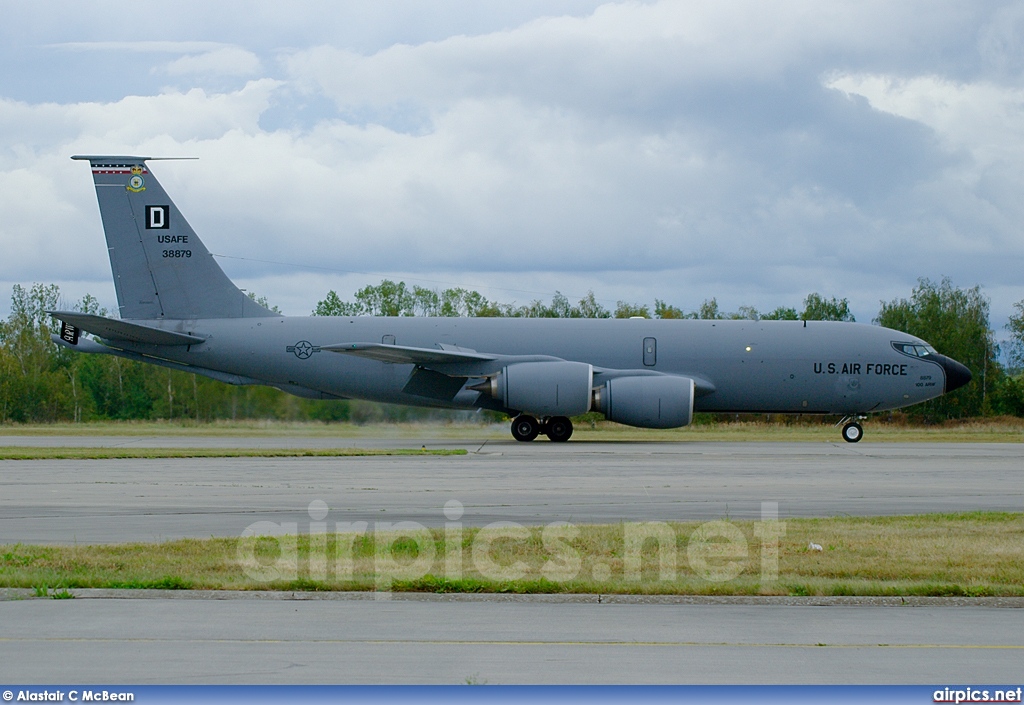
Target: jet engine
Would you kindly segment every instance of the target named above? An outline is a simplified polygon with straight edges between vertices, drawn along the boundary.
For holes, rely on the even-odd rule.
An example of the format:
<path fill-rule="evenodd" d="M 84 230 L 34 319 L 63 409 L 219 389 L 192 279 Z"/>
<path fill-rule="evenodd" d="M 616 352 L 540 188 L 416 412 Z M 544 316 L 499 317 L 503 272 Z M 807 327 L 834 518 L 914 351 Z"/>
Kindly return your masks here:
<path fill-rule="evenodd" d="M 593 369 L 590 364 L 568 361 L 520 362 L 503 368 L 498 374 L 471 388 L 502 402 L 505 407 L 541 417 L 572 416 L 585 413 L 590 410 L 591 392 L 593 384 Z"/>
<path fill-rule="evenodd" d="M 637 376 L 613 378 L 593 391 L 593 408 L 603 413 L 609 420 L 628 425 L 647 428 L 673 428 L 685 426 L 692 422 L 693 414 L 695 384 L 692 378 L 672 376 Z"/>

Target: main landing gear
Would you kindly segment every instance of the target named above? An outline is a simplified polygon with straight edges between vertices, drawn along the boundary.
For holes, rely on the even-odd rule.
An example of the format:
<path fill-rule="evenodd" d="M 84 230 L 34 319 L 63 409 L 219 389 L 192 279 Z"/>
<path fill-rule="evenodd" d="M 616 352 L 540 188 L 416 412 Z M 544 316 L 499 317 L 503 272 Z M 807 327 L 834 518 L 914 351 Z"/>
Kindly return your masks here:
<path fill-rule="evenodd" d="M 839 423 L 845 423 L 842 428 L 841 434 L 843 439 L 849 443 L 857 443 L 863 438 L 863 429 L 859 421 L 865 417 L 860 416 L 858 417 L 845 417 Z"/>
<path fill-rule="evenodd" d="M 553 442 L 563 442 L 569 440 L 573 431 L 573 427 L 569 418 L 561 416 L 549 417 L 539 421 L 533 416 L 521 415 L 513 419 L 511 426 L 512 435 L 517 441 L 526 442 L 532 441 L 542 432 Z"/>

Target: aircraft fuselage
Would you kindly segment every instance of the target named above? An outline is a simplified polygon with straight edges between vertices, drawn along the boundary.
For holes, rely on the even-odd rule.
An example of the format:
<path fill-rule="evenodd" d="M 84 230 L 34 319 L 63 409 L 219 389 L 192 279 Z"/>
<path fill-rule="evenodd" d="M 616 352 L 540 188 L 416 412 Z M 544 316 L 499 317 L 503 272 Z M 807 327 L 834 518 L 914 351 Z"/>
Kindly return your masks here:
<path fill-rule="evenodd" d="M 601 379 L 601 369 L 690 376 L 699 380 L 694 406 L 695 411 L 832 414 L 852 415 L 898 408 L 937 397 L 945 391 L 946 375 L 942 356 L 914 357 L 895 350 L 893 343 L 926 344 L 913 336 L 877 326 L 838 322 L 698 320 L 327 317 L 295 317 L 146 322 L 149 326 L 207 337 L 200 345 L 170 347 L 112 342 L 119 349 L 255 380 L 301 394 L 304 390 L 334 396 L 422 406 L 474 408 L 481 395 L 465 389 L 449 400 L 403 392 L 416 366 L 363 359 L 321 350 L 322 346 L 369 341 L 423 348 L 456 347 L 463 350 L 500 351 L 509 355 L 543 355 L 595 365 L 595 383 Z"/>

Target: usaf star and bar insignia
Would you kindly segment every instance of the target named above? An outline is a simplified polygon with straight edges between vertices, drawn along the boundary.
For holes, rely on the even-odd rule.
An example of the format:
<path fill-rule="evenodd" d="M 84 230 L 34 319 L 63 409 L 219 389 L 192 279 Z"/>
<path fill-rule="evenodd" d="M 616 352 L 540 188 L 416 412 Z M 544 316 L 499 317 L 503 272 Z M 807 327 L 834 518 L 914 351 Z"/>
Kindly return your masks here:
<path fill-rule="evenodd" d="M 286 352 L 293 353 L 298 359 L 309 359 L 313 354 L 321 351 L 321 347 L 312 345 L 309 341 L 303 340 L 293 345 L 286 346 Z"/>

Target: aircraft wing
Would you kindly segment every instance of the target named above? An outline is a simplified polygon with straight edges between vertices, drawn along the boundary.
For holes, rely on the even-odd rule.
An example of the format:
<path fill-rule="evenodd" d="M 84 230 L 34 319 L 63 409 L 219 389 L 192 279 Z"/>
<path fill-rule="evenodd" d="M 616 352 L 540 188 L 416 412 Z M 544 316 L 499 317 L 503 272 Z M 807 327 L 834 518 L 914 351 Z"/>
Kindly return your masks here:
<path fill-rule="evenodd" d="M 375 343 L 360 342 L 321 346 L 321 350 L 342 353 L 383 362 L 426 366 L 460 363 L 488 362 L 497 360 L 500 356 L 467 351 L 423 348 Z"/>
<path fill-rule="evenodd" d="M 388 363 L 411 364 L 438 372 L 451 377 L 476 377 L 494 374 L 507 365 L 524 362 L 559 361 L 563 359 L 546 355 L 507 355 L 479 352 L 442 344 L 437 348 L 425 348 L 364 342 L 351 342 L 347 343 L 321 346 L 321 350 L 347 354 Z"/>
<path fill-rule="evenodd" d="M 135 323 L 96 315 L 65 311 L 47 311 L 50 315 L 65 323 L 107 340 L 156 345 L 183 346 L 202 343 L 204 338 L 179 332 L 169 331 Z"/>
<path fill-rule="evenodd" d="M 446 346 L 436 349 L 363 342 L 355 342 L 321 346 L 321 350 L 347 354 L 388 363 L 411 364 L 451 377 L 460 378 L 464 382 L 466 378 L 491 375 L 508 365 L 526 362 L 559 361 L 564 359 L 545 355 L 508 355 L 485 353 Z M 595 383 L 619 377 L 650 376 L 663 376 L 664 373 L 643 369 L 613 369 L 594 366 Z M 712 393 L 717 389 L 710 381 L 695 375 L 688 375 L 694 382 L 698 397 Z M 444 398 L 448 398 L 458 391 L 458 385 L 451 387 L 445 385 Z M 435 394 L 423 394 L 430 397 Z"/>

